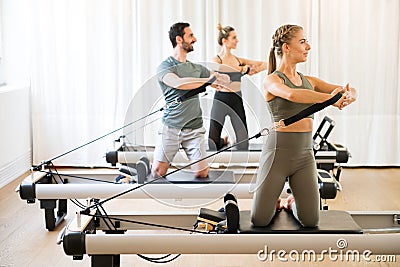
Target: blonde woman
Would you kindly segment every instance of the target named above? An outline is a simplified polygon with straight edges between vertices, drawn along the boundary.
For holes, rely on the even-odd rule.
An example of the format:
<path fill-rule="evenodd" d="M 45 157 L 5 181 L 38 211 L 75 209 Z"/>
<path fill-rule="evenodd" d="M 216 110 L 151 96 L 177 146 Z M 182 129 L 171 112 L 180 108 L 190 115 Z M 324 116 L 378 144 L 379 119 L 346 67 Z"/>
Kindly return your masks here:
<path fill-rule="evenodd" d="M 305 227 L 314 227 L 318 225 L 319 219 L 319 191 L 316 166 L 312 146 L 312 137 L 313 115 L 303 119 L 286 127 L 278 128 L 266 141 L 263 148 L 257 175 L 257 188 L 253 197 L 251 217 L 254 226 L 267 226 L 274 216 L 277 202 L 284 186 L 287 177 L 289 177 L 289 184 L 293 194 L 287 200 L 286 209 L 291 210 L 298 221 Z M 354 88 L 349 88 L 348 84 L 343 87 L 325 82 L 318 78 L 304 75 L 296 70 L 297 64 L 306 61 L 311 47 L 306 38 L 302 27 L 295 25 L 284 25 L 277 29 L 273 37 L 273 45 L 270 52 L 269 60 L 268 75 L 264 80 L 265 98 L 270 107 L 275 123 L 291 116 L 315 103 L 322 103 L 341 91 L 342 97 L 333 106 L 342 109 L 356 100 L 356 92 Z M 280 64 L 277 68 L 275 53 L 281 58 Z M 272 163 L 271 168 L 265 167 Z"/>

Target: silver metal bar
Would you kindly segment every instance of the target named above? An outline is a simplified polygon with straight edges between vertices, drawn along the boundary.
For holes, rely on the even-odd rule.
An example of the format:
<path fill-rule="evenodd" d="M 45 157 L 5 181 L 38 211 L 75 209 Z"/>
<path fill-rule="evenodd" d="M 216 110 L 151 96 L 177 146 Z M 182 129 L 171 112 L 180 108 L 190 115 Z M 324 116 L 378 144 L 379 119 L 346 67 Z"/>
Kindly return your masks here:
<path fill-rule="evenodd" d="M 231 164 L 248 163 L 259 163 L 261 151 L 226 151 L 216 155 L 208 160 L 211 163 L 227 163 Z M 153 159 L 153 151 L 118 151 L 118 163 L 136 163 L 142 156 L 146 156 L 152 163 Z M 318 151 L 315 156 L 317 163 L 336 163 L 336 151 Z M 189 162 L 186 155 L 183 151 L 179 151 L 174 158 L 173 163 L 176 164 L 187 163 Z M 216 152 L 207 152 L 206 156 L 208 156 Z"/>
<path fill-rule="evenodd" d="M 129 227 L 122 221 L 120 229 L 130 230 L 134 229 L 140 231 L 129 231 L 125 234 L 100 235 L 94 234 L 84 234 L 85 253 L 92 255 L 133 254 L 252 254 L 264 257 L 283 250 L 286 254 L 294 251 L 308 255 L 333 253 L 335 255 L 356 255 L 360 256 L 383 255 L 393 255 L 400 254 L 400 227 L 394 220 L 388 229 L 393 232 L 394 228 L 399 232 L 372 234 L 368 233 L 352 234 L 318 234 L 318 232 L 303 233 L 267 234 L 201 234 L 197 233 L 188 234 L 182 231 L 173 233 L 169 230 L 154 231 L 154 226 L 138 225 Z M 141 222 L 152 223 L 190 229 L 197 217 L 196 213 L 191 212 L 181 213 L 145 213 L 118 215 L 108 214 L 113 220 L 136 220 Z M 361 221 L 368 221 L 372 217 L 375 222 L 380 215 L 383 221 L 381 228 L 385 228 L 387 218 L 398 212 L 359 212 L 350 212 Z M 69 232 L 82 232 L 86 230 L 86 226 L 80 229 L 72 227 L 77 223 L 71 222 Z M 104 225 L 100 225 L 97 229 L 107 229 Z M 148 232 L 142 230 L 153 230 Z"/>
<path fill-rule="evenodd" d="M 123 235 L 117 234 L 115 235 L 86 235 L 86 253 L 91 255 L 100 254 L 210 254 L 264 254 L 273 251 L 277 252 L 283 250 L 289 253 L 294 250 L 300 253 L 304 251 L 313 251 L 317 254 L 334 250 L 338 252 L 352 251 L 357 250 L 361 255 L 366 251 L 370 251 L 374 254 L 400 254 L 400 234 L 378 234 L 374 235 L 366 234 L 293 234 L 190 234 L 127 234 Z"/>
<path fill-rule="evenodd" d="M 121 196 L 118 198 L 131 199 L 144 199 L 148 198 L 167 199 L 214 199 L 223 197 L 227 192 L 231 192 L 238 198 L 249 199 L 254 196 L 249 189 L 254 189 L 254 185 L 238 183 L 239 184 L 150 184 Z M 137 184 L 38 184 L 35 186 L 37 199 L 77 199 L 96 198 L 103 199 L 111 197 L 138 186 Z"/>
<path fill-rule="evenodd" d="M 174 226 L 187 228 L 191 228 L 197 217 L 198 213 L 188 212 L 173 213 L 167 212 L 146 212 L 127 214 L 113 214 L 111 211 L 108 215 L 115 218 L 120 218 L 124 220 L 132 220 L 157 224 Z M 400 213 L 400 211 L 382 211 L 384 212 L 376 211 L 373 212 L 369 211 L 350 211 L 349 213 L 354 221 L 362 228 L 364 232 L 378 233 L 381 232 L 395 232 L 400 233 L 400 225 L 392 220 L 394 215 Z M 127 223 L 121 222 L 121 228 L 128 229 L 126 230 L 138 229 L 137 226 Z M 148 226 L 139 226 L 141 229 L 154 230 L 154 227 Z M 107 226 L 100 224 L 99 229 L 107 229 Z"/>
<path fill-rule="evenodd" d="M 117 229 L 128 230 L 165 230 L 167 227 L 160 227 L 149 225 L 141 224 L 142 223 L 147 223 L 154 224 L 162 226 L 168 226 L 187 229 L 188 230 L 193 230 L 193 225 L 196 221 L 198 214 L 191 212 L 182 212 L 171 215 L 171 213 L 165 212 L 151 212 L 144 212 L 140 213 L 119 215 L 113 215 L 112 213 L 108 213 L 108 216 L 114 221 L 119 221 L 121 226 Z M 103 220 L 99 220 L 98 230 L 107 230 L 108 226 L 104 222 Z M 141 223 L 139 224 L 132 223 L 128 221 L 136 221 Z"/>
<path fill-rule="evenodd" d="M 212 157 L 208 160 L 211 163 L 215 162 L 219 163 L 223 162 L 224 163 L 247 163 L 245 162 L 252 163 L 259 162 L 260 157 L 261 153 L 260 151 L 256 152 L 242 151 L 234 151 L 228 152 L 220 153 Z M 124 152 L 118 151 L 118 163 L 136 163 L 142 156 L 146 156 L 152 163 L 153 159 L 153 152 L 140 151 Z M 174 158 L 173 163 L 187 163 L 189 162 L 187 158 L 185 152 L 179 151 Z M 216 152 L 207 152 L 205 157 L 211 155 Z"/>

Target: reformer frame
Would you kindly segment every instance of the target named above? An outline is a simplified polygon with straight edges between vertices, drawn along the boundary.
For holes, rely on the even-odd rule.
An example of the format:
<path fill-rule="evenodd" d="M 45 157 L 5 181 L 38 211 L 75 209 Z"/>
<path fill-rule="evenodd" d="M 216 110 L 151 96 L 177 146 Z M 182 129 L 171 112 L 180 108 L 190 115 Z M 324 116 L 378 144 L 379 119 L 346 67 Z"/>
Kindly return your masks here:
<path fill-rule="evenodd" d="M 40 208 L 44 210 L 45 216 L 45 228 L 52 232 L 62 221 L 67 214 L 67 201 L 70 199 L 105 199 L 110 198 L 123 192 L 128 192 L 118 197 L 121 199 L 149 199 L 153 198 L 162 199 L 167 199 L 179 201 L 183 199 L 219 199 L 223 197 L 226 192 L 231 192 L 240 199 L 252 199 L 255 184 L 236 182 L 234 171 L 225 171 L 226 175 L 231 182 L 215 183 L 209 183 L 205 184 L 199 183 L 149 183 L 142 187 L 138 188 L 142 184 L 121 184 L 99 183 L 92 182 L 83 184 L 79 179 L 69 174 L 73 174 L 76 172 L 60 172 L 56 174 L 66 183 L 53 183 L 52 173 L 44 172 L 36 172 L 31 175 L 27 176 L 16 190 L 20 193 L 20 198 L 31 204 L 38 200 L 40 203 Z M 319 170 L 320 174 L 320 191 L 321 199 L 335 199 L 337 190 L 335 179 L 328 174 L 329 178 L 323 177 L 325 170 Z M 92 174 L 93 177 L 100 177 L 106 181 L 112 181 L 117 174 L 111 173 L 109 174 Z M 286 197 L 290 189 L 286 182 L 281 196 Z M 326 203 L 321 203 L 323 209 L 327 209 Z M 76 180 L 79 183 L 72 183 Z M 238 175 L 247 175 L 242 173 Z"/>
<path fill-rule="evenodd" d="M 120 215 L 114 214 L 108 214 L 111 222 L 119 228 L 111 231 L 102 218 L 85 215 L 79 215 L 62 230 L 58 238 L 58 244 L 63 243 L 64 252 L 76 259 L 82 259 L 85 254 L 92 256 L 92 266 L 112 266 L 111 263 L 119 262 L 120 254 L 251 254 L 255 255 L 267 247 L 269 251 L 278 251 L 283 250 L 289 252 L 295 250 L 299 252 L 306 251 L 312 251 L 318 254 L 325 253 L 331 248 L 344 253 L 357 251 L 361 253 L 368 251 L 376 255 L 400 255 L 400 211 L 372 212 L 349 212 L 351 217 L 360 228 L 353 231 L 341 231 L 341 229 L 331 233 L 318 233 L 318 231 L 294 231 L 285 233 L 247 234 L 228 234 L 188 233 L 154 232 L 161 225 L 183 228 L 190 231 L 199 214 L 189 212 L 173 213 L 141 213 Z M 97 257 L 110 263 L 110 265 L 95 265 Z M 344 240 L 345 246 L 337 248 L 339 240 Z M 146 225 L 129 223 L 133 220 L 148 224 Z M 95 231 L 103 231 L 107 234 L 97 235 Z M 321 211 L 321 213 L 332 212 L 336 211 Z M 91 215 L 96 215 L 94 210 Z"/>

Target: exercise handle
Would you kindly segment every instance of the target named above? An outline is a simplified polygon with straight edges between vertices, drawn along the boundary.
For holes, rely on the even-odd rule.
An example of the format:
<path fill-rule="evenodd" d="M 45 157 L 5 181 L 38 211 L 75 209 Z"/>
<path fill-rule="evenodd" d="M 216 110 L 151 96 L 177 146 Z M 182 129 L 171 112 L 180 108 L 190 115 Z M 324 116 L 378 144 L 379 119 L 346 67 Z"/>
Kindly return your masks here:
<path fill-rule="evenodd" d="M 312 114 L 317 112 L 337 102 L 342 96 L 340 92 L 335 95 L 329 99 L 321 103 L 316 103 L 294 115 L 286 119 L 281 120 L 279 123 L 281 127 L 285 127 L 290 125 L 302 119 L 307 117 Z"/>

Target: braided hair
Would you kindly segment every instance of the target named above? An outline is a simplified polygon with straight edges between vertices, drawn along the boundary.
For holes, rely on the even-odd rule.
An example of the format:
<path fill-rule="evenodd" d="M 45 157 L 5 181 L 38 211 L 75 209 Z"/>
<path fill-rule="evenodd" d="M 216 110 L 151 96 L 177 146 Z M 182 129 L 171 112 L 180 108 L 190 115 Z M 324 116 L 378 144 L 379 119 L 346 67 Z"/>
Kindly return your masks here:
<path fill-rule="evenodd" d="M 290 43 L 294 36 L 297 32 L 303 29 L 301 26 L 288 24 L 280 27 L 276 30 L 273 36 L 272 35 L 273 45 L 271 49 L 270 48 L 269 59 L 268 70 L 268 74 L 270 74 L 276 70 L 276 63 L 275 50 L 277 54 L 277 55 L 281 57 L 282 57 L 282 47 L 284 43 Z"/>

